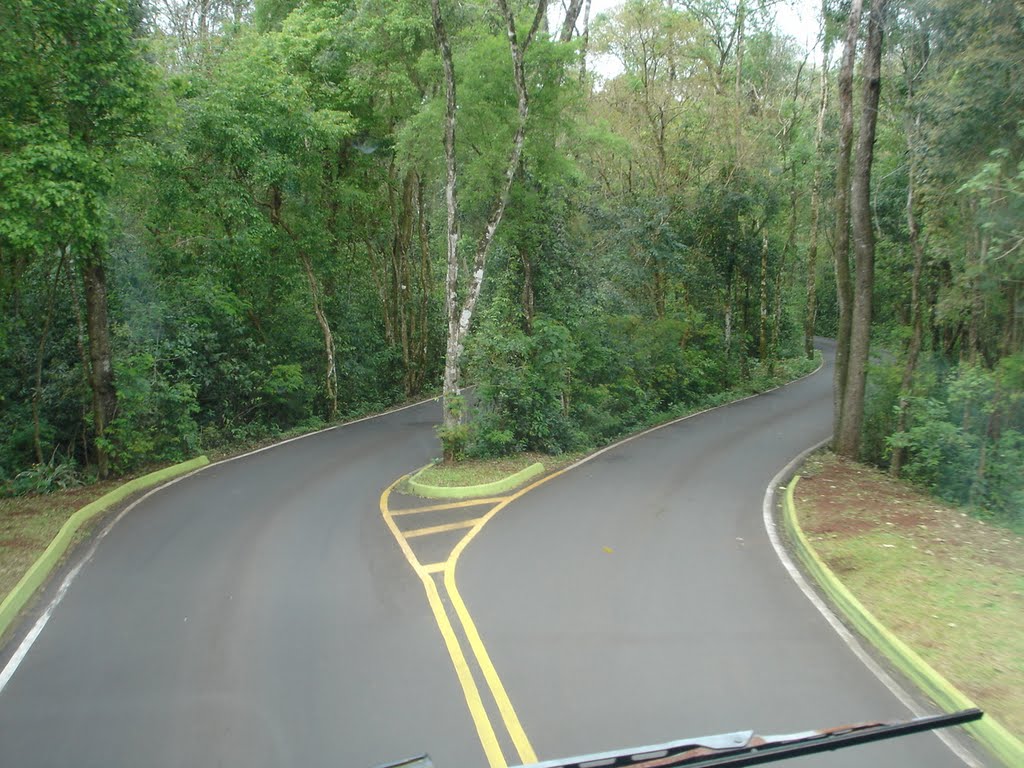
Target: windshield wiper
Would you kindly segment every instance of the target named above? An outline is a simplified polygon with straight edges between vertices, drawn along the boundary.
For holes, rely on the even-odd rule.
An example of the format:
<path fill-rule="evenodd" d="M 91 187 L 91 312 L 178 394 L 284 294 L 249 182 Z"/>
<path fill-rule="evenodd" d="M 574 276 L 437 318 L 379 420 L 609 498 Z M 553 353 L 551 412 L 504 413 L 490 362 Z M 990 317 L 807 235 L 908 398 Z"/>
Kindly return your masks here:
<path fill-rule="evenodd" d="M 642 747 L 546 761 L 517 768 L 673 768 L 677 766 L 730 767 L 759 765 L 822 752 L 973 722 L 984 716 L 980 709 L 968 709 L 956 713 L 916 718 L 909 721 L 865 723 L 785 735 L 759 736 L 747 731 L 700 737 Z M 377 768 L 434 768 L 428 754 L 385 765 Z"/>
<path fill-rule="evenodd" d="M 970 709 L 951 714 L 917 718 L 907 721 L 865 723 L 785 735 L 759 736 L 750 731 L 695 738 L 651 746 L 542 762 L 524 768 L 618 768 L 625 765 L 634 768 L 665 768 L 671 766 L 730 767 L 759 765 L 791 758 L 958 725 L 980 719 L 984 713 L 978 709 Z"/>

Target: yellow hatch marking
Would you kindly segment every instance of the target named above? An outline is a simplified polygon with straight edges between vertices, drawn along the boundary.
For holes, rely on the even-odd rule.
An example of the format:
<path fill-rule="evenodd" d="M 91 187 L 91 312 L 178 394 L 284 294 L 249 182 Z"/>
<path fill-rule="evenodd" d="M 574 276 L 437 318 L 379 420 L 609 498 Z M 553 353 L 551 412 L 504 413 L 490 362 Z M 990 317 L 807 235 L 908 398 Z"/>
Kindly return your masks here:
<path fill-rule="evenodd" d="M 385 489 L 380 498 L 380 509 L 385 522 L 393 534 L 407 560 L 422 582 L 427 595 L 427 599 L 453 664 L 484 752 L 491 768 L 508 768 L 492 725 L 484 708 L 481 697 L 464 654 L 448 617 L 433 579 L 419 562 L 405 538 L 395 523 L 388 509 L 388 497 L 401 478 Z"/>
<path fill-rule="evenodd" d="M 390 514 L 394 517 L 420 513 L 453 509 L 494 504 L 504 501 L 508 497 L 492 497 L 440 504 L 397 510 L 391 510 Z"/>
<path fill-rule="evenodd" d="M 455 571 L 458 559 L 469 543 L 496 514 L 510 503 L 542 484 L 563 474 L 575 464 L 543 477 L 509 496 L 434 505 L 392 512 L 387 505 L 390 493 L 404 478 L 399 478 L 382 493 L 380 500 L 380 510 L 410 564 L 423 582 L 430 605 L 454 665 L 482 745 L 491 768 L 508 768 L 493 728 L 483 705 L 479 690 L 431 574 L 443 573 L 443 584 L 478 665 L 522 764 L 537 763 L 537 756 L 522 726 L 473 620 L 457 588 Z M 486 504 L 495 504 L 486 514 L 472 520 L 403 532 L 398 529 L 393 516 L 429 511 L 467 507 Z M 470 528 L 464 537 L 457 542 L 447 560 L 427 565 L 420 564 L 408 542 L 408 538 L 462 528 Z"/>
<path fill-rule="evenodd" d="M 402 532 L 402 535 L 407 538 L 414 538 L 439 533 L 473 527 L 481 518 L 475 518 L 473 519 L 417 529 Z"/>

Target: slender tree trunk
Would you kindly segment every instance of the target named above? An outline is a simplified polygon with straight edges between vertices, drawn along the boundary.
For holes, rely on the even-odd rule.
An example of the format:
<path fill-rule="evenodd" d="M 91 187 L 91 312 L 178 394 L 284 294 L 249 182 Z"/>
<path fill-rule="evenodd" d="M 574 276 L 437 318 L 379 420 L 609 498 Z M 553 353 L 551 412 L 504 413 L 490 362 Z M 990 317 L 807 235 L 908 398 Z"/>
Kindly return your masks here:
<path fill-rule="evenodd" d="M 910 393 L 922 342 L 923 330 L 920 284 L 923 267 L 923 246 L 920 240 L 919 229 L 914 211 L 914 176 L 912 163 L 908 186 L 907 215 L 908 228 L 914 259 L 911 288 L 911 314 L 912 330 L 902 379 L 895 432 L 900 434 L 906 430 Z M 903 462 L 903 448 L 895 445 L 891 454 L 890 472 L 893 477 L 899 477 Z"/>
<path fill-rule="evenodd" d="M 849 261 L 850 223 L 850 170 L 853 141 L 853 77 L 863 0 L 852 0 L 849 14 L 843 55 L 838 84 L 838 100 L 840 116 L 840 130 L 836 172 L 835 215 L 836 223 L 834 255 L 839 316 L 834 374 L 834 408 L 833 431 L 837 437 L 841 432 L 847 381 L 852 315 L 853 293 Z"/>
<path fill-rule="evenodd" d="M 444 405 L 443 410 L 443 428 L 450 429 L 457 426 L 461 415 L 454 404 L 459 395 L 459 364 L 461 353 L 459 327 L 458 276 L 459 266 L 459 238 L 457 188 L 457 173 L 455 147 L 456 137 L 456 112 L 457 104 L 456 83 L 452 53 L 446 27 L 440 12 L 439 0 L 431 0 L 432 20 L 442 59 L 445 83 L 446 105 L 444 128 L 444 150 L 446 165 L 445 195 L 447 214 L 445 302 L 447 322 L 447 338 L 443 388 Z"/>
<path fill-rule="evenodd" d="M 724 311 L 724 344 L 727 358 L 730 357 L 732 336 L 733 314 L 733 297 L 732 282 L 727 282 Z"/>
<path fill-rule="evenodd" d="M 416 335 L 415 374 L 409 390 L 410 395 L 418 393 L 422 387 L 427 367 L 429 332 L 428 316 L 432 282 L 430 264 L 429 231 L 429 220 L 424 204 L 424 181 L 420 176 L 417 187 L 418 233 L 420 248 L 419 271 L 420 279 L 420 293 L 418 311 L 418 325 L 419 331 Z"/>
<path fill-rule="evenodd" d="M 980 285 L 978 274 L 981 270 L 981 265 L 986 263 L 991 242 L 991 234 L 987 231 L 979 232 L 977 238 L 978 244 L 975 254 L 975 274 L 970 277 L 969 284 L 971 303 L 968 326 L 967 358 L 972 364 L 977 362 L 981 354 L 980 330 L 984 314 L 984 299 Z"/>
<path fill-rule="evenodd" d="M 916 142 L 920 120 L 919 116 L 913 123 L 908 119 L 906 129 L 908 152 L 908 189 L 906 207 L 907 228 L 913 256 L 910 309 L 911 315 L 911 337 L 908 344 L 904 369 L 902 377 L 895 434 L 906 432 L 909 405 L 909 397 L 923 338 L 923 319 L 920 283 L 922 275 L 924 250 L 915 210 L 915 199 L 917 172 L 916 156 L 917 150 Z M 890 474 L 894 477 L 900 477 L 905 452 L 901 446 L 893 446 L 890 462 Z"/>
<path fill-rule="evenodd" d="M 322 332 L 325 358 L 325 390 L 328 406 L 328 418 L 332 421 L 336 419 L 338 410 L 337 395 L 336 349 L 331 327 L 323 307 L 322 293 L 314 272 L 310 258 L 305 252 L 300 250 L 298 255 L 306 277 L 315 316 Z"/>
<path fill-rule="evenodd" d="M 532 262 L 529 253 L 524 250 L 520 250 L 520 256 L 523 266 L 524 275 L 523 276 L 522 304 L 524 319 L 524 330 L 527 335 L 532 335 L 533 331 L 534 313 L 534 302 L 533 269 Z"/>
<path fill-rule="evenodd" d="M 769 240 L 767 232 L 762 232 L 762 241 L 760 265 L 760 288 L 758 350 L 759 360 L 763 363 L 767 357 L 768 337 L 767 333 L 768 311 L 768 268 Z"/>
<path fill-rule="evenodd" d="M 870 183 L 881 83 L 881 60 L 884 18 L 887 0 L 873 0 L 868 23 L 868 38 L 864 59 L 863 75 L 864 85 L 856 158 L 851 191 L 851 208 L 856 269 L 848 364 L 840 429 L 836 439 L 836 452 L 853 460 L 858 457 L 863 420 L 872 313 L 874 266 L 874 235 L 870 199 Z"/>
<path fill-rule="evenodd" d="M 566 14 L 560 32 L 559 41 L 564 43 L 572 40 L 575 32 L 575 26 L 581 11 L 584 5 L 584 0 L 570 0 L 569 5 L 566 9 Z M 587 0 L 587 5 L 589 9 L 589 0 Z"/>
<path fill-rule="evenodd" d="M 525 39 L 520 44 L 513 15 L 506 0 L 496 0 L 506 24 L 517 96 L 518 122 L 501 188 L 495 200 L 483 232 L 475 248 L 473 267 L 463 301 L 459 303 L 458 288 L 458 211 L 456 190 L 457 174 L 455 145 L 456 131 L 456 82 L 451 48 L 438 0 L 431 0 L 432 21 L 441 54 L 445 83 L 446 103 L 444 141 L 446 167 L 447 249 L 446 304 L 448 328 L 443 386 L 443 426 L 447 431 L 458 425 L 462 414 L 457 406 L 459 393 L 460 363 L 464 343 L 482 287 L 488 253 L 501 220 L 523 151 L 529 107 L 524 64 L 525 53 L 538 29 L 546 11 L 546 0 L 540 0 L 532 25 Z"/>
<path fill-rule="evenodd" d="M 66 257 L 66 249 L 61 246 L 59 262 L 54 272 L 52 282 L 47 300 L 46 314 L 37 349 L 35 379 L 35 385 L 32 398 L 33 432 L 33 441 L 37 464 L 42 464 L 44 460 L 42 449 L 41 434 L 40 412 L 42 393 L 42 378 L 45 348 L 52 322 L 54 304 L 57 285 L 60 279 Z"/>
<path fill-rule="evenodd" d="M 1018 348 L 1018 335 L 1017 331 L 1018 319 L 1016 308 L 1017 300 L 1017 282 L 1010 281 L 1006 287 L 1007 299 L 1007 309 L 1006 318 L 1003 335 L 1003 356 L 1007 357 L 1015 353 Z"/>
<path fill-rule="evenodd" d="M 790 255 L 796 248 L 796 231 L 798 207 L 798 193 L 795 176 L 796 172 L 795 165 L 791 165 L 791 173 L 793 177 L 791 185 L 790 204 L 790 214 L 787 226 L 787 238 L 779 260 L 775 274 L 774 287 L 774 307 L 772 327 L 772 337 L 770 347 L 770 356 L 772 363 L 772 372 L 774 376 L 774 365 L 780 354 L 779 346 L 783 313 L 783 279 Z"/>
<path fill-rule="evenodd" d="M 587 72 L 586 65 L 586 59 L 589 49 L 589 23 L 591 8 L 591 0 L 585 0 L 583 30 L 580 38 L 581 42 L 580 47 L 580 72 L 579 79 L 581 83 L 585 81 Z"/>
<path fill-rule="evenodd" d="M 283 197 L 280 189 L 275 186 L 270 189 L 269 215 L 271 223 L 285 233 L 295 244 L 297 257 L 305 275 L 314 314 L 322 332 L 324 345 L 325 367 L 325 393 L 328 405 L 328 419 L 332 421 L 337 417 L 337 390 L 336 349 L 330 324 L 323 306 L 322 292 L 316 277 L 309 254 L 299 245 L 297 238 L 283 216 Z"/>
<path fill-rule="evenodd" d="M 820 69 L 819 100 L 814 142 L 814 169 L 811 192 L 811 204 L 810 237 L 807 254 L 806 291 L 806 308 L 804 322 L 804 349 L 808 359 L 813 358 L 813 341 L 816 322 L 817 304 L 816 290 L 817 280 L 817 263 L 820 222 L 821 190 L 821 150 L 828 99 L 828 75 L 827 60 L 827 51 Z"/>
<path fill-rule="evenodd" d="M 95 447 L 99 477 L 104 480 L 110 473 L 108 452 L 105 444 L 106 430 L 116 413 L 117 403 L 109 328 L 107 289 L 102 250 L 98 244 L 94 244 L 86 253 L 82 263 L 82 271 L 86 309 L 86 323 L 88 335 L 90 360 L 90 381 L 93 397 L 93 411 L 95 434 Z"/>
<path fill-rule="evenodd" d="M 78 290 L 78 285 L 73 272 L 72 264 L 75 259 L 69 246 L 66 250 L 68 256 L 64 266 L 66 279 L 72 300 L 76 326 L 76 334 L 75 339 L 81 365 L 82 381 L 84 390 L 91 390 L 91 366 L 87 349 L 87 333 L 82 311 L 82 303 Z M 85 426 L 88 416 L 88 407 L 83 404 L 82 423 L 82 449 L 83 463 L 88 464 L 90 460 L 89 447 L 89 442 Z"/>

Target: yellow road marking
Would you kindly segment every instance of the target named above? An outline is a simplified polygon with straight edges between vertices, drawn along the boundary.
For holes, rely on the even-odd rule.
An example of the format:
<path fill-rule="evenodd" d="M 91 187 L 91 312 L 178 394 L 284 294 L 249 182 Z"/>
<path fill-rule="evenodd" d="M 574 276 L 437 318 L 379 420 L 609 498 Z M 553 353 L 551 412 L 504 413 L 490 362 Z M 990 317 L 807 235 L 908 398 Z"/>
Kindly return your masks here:
<path fill-rule="evenodd" d="M 446 562 L 437 562 L 439 563 L 434 563 L 423 566 L 424 573 L 432 574 L 442 572 L 446 566 Z"/>
<path fill-rule="evenodd" d="M 444 582 L 460 622 L 501 715 L 510 736 L 523 764 L 537 763 L 537 757 L 522 726 L 469 613 L 456 587 L 454 575 L 454 562 L 450 561 L 451 567 L 447 567 L 444 572 Z"/>
<path fill-rule="evenodd" d="M 399 510 L 391 510 L 390 514 L 394 517 L 420 513 L 486 505 L 500 503 L 508 497 L 490 497 L 443 504 L 438 504 Z"/>
<path fill-rule="evenodd" d="M 402 535 L 407 538 L 412 538 L 461 529 L 473 527 L 481 518 L 475 518 L 467 520 L 407 531 L 402 531 Z"/>
<path fill-rule="evenodd" d="M 508 768 L 502 753 L 496 735 L 484 708 L 481 697 L 468 664 L 443 605 L 434 581 L 419 562 L 411 548 L 392 518 L 388 508 L 387 501 L 391 491 L 403 478 L 399 478 L 383 492 L 380 498 L 380 509 L 385 522 L 393 534 L 407 560 L 423 583 L 430 607 L 437 623 L 454 667 L 486 757 L 491 768 Z"/>
<path fill-rule="evenodd" d="M 501 715 L 523 764 L 537 763 L 537 758 L 504 687 L 490 659 L 489 655 L 470 614 L 458 590 L 455 578 L 455 570 L 459 558 L 466 547 L 490 519 L 510 503 L 536 487 L 562 474 L 572 467 L 568 467 L 543 478 L 510 495 L 479 519 L 476 525 L 455 545 L 444 570 L 444 582 L 459 620 Z"/>

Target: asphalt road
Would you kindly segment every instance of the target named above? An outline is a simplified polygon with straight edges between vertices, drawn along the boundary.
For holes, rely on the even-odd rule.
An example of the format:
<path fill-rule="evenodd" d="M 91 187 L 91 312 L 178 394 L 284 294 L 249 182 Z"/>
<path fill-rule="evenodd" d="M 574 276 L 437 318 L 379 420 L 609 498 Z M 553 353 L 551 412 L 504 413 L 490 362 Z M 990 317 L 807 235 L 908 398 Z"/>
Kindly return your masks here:
<path fill-rule="evenodd" d="M 378 513 L 378 494 L 398 474 L 426 463 L 438 451 L 432 429 L 439 419 L 439 407 L 432 403 L 299 440 L 206 470 L 155 495 L 114 526 L 80 574 L 0 696 L 0 766 L 53 766 L 111 768 L 250 766 L 369 768 L 383 762 L 430 750 L 442 766 L 473 766 L 481 755 L 466 706 L 422 591 Z"/>
<path fill-rule="evenodd" d="M 789 460 L 830 433 L 832 351 L 826 351 L 827 366 L 816 375 L 762 396 L 700 415 L 619 446 L 530 492 L 501 511 L 462 555 L 458 573 L 459 587 L 537 754 L 543 759 L 747 729 L 760 733 L 790 733 L 845 723 L 909 717 L 908 711 L 860 662 L 798 589 L 780 563 L 765 532 L 761 509 L 766 486 Z M 799 760 L 798 766 L 963 767 L 935 735 L 926 734 Z"/>
<path fill-rule="evenodd" d="M 462 686 L 411 561 L 437 567 L 422 578 L 444 590 L 441 568 L 457 568 L 449 553 L 464 529 L 416 537 L 407 557 L 380 515 L 380 494 L 395 478 L 436 456 L 437 404 L 430 403 L 299 440 L 205 470 L 158 493 L 125 516 L 105 535 L 0 695 L 0 766 L 297 766 L 363 768 L 429 750 L 439 768 L 471 768 L 487 765 Z M 541 486 L 501 509 L 466 548 L 457 567 L 459 589 L 539 759 L 725 731 L 786 732 L 853 721 L 906 716 L 907 712 L 850 652 L 792 583 L 768 543 L 760 515 L 765 484 L 791 457 L 829 432 L 829 370 L 782 390 L 682 422 L 621 446 Z M 935 736 L 924 735 L 797 763 L 803 765 L 960 766 Z M 452 617 L 454 642 L 466 645 L 465 627 Z M 484 705 L 499 732 L 501 720 L 491 700 Z M 401 516 L 403 536 L 421 514 Z M 444 615 L 452 615 L 448 592 L 441 591 Z M 503 731 L 499 734 L 506 756 L 514 755 Z M 472 666 L 481 691 L 486 691 L 479 666 Z M 0 652 L 0 668 L 16 648 Z"/>

